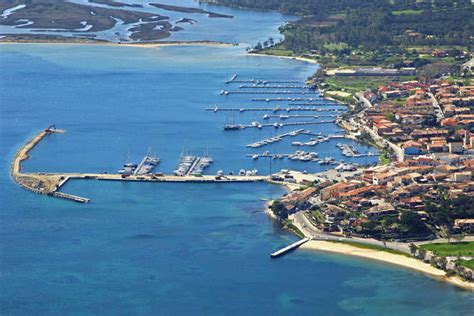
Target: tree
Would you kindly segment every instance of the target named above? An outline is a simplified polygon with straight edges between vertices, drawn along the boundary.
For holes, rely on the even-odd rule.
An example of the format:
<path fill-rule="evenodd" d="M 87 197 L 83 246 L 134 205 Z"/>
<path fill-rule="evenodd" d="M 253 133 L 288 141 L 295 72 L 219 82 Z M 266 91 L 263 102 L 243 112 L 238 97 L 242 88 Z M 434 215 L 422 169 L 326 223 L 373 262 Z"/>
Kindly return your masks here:
<path fill-rule="evenodd" d="M 446 270 L 447 265 L 447 261 L 446 257 L 441 257 L 438 262 L 439 263 L 439 267 L 443 270 Z"/>
<path fill-rule="evenodd" d="M 411 254 L 412 254 L 414 257 L 416 253 L 418 248 L 417 247 L 414 243 L 410 243 L 409 247 L 410 249 Z"/>
<path fill-rule="evenodd" d="M 271 210 L 272 208 L 272 211 L 278 218 L 281 221 L 288 218 L 288 213 L 286 208 L 284 204 L 277 200 L 272 204 Z"/>
<path fill-rule="evenodd" d="M 425 234 L 427 231 L 426 225 L 423 222 L 418 214 L 418 213 L 411 211 L 405 211 L 401 213 L 400 222 L 404 229 L 403 230 L 410 236 L 415 235 L 419 236 Z"/>
<path fill-rule="evenodd" d="M 418 252 L 418 257 L 423 260 L 425 259 L 426 255 L 426 250 L 425 250 L 421 248 L 420 248 Z"/>
<path fill-rule="evenodd" d="M 446 226 L 440 229 L 439 235 L 443 238 L 447 239 L 449 244 L 451 242 L 452 234 L 450 229 Z"/>
<path fill-rule="evenodd" d="M 459 243 L 465 238 L 465 234 L 463 233 L 455 235 L 454 235 L 451 237 L 455 239 L 457 243 Z"/>

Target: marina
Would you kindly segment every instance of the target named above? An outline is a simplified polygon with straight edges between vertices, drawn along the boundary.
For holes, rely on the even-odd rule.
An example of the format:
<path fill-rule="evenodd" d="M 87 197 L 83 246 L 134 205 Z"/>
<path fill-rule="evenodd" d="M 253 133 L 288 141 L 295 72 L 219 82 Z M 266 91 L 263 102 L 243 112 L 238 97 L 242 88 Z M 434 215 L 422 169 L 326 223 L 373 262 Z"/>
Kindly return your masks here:
<path fill-rule="evenodd" d="M 230 91 L 222 90 L 219 94 L 225 96 L 233 94 L 245 94 L 250 95 L 261 94 L 282 95 L 296 95 L 300 94 L 302 95 L 311 94 L 315 94 L 315 92 L 313 91 L 298 91 L 282 90 L 262 91 L 239 91 L 241 90 L 235 91 L 237 90 Z"/>
<path fill-rule="evenodd" d="M 237 175 L 221 176 L 201 175 L 204 169 L 214 161 L 208 156 L 203 157 L 189 156 L 183 156 L 180 162 L 181 172 L 177 175 L 166 175 L 159 173 L 152 174 L 148 166 L 157 164 L 159 160 L 155 157 L 146 156 L 138 166 L 134 167 L 134 164 L 125 164 L 130 166 L 126 173 L 118 173 L 114 174 L 104 173 L 62 173 L 40 172 L 31 172 L 25 173 L 21 172 L 23 161 L 29 158 L 29 153 L 33 149 L 46 137 L 53 134 L 64 133 L 64 130 L 57 129 L 53 126 L 47 128 L 39 133 L 18 150 L 12 162 L 10 169 L 10 174 L 13 180 L 19 185 L 27 190 L 35 193 L 59 198 L 81 203 L 89 203 L 90 199 L 58 191 L 67 181 L 80 179 L 85 180 L 149 182 L 192 183 L 232 183 L 269 181 L 269 176 L 259 176 L 254 172 L 247 172 Z"/>
<path fill-rule="evenodd" d="M 291 153 L 271 153 L 268 151 L 264 151 L 263 153 L 249 154 L 245 155 L 255 160 L 261 158 L 282 159 L 286 158 L 293 161 L 308 162 L 316 162 L 320 164 L 327 164 L 335 162 L 333 157 L 327 157 L 322 159 L 318 158 L 319 154 L 316 152 L 308 152 L 300 150 Z"/>
<path fill-rule="evenodd" d="M 346 144 L 339 143 L 335 145 L 341 150 L 342 154 L 346 157 L 355 158 L 366 157 L 373 156 L 377 156 L 380 154 L 371 152 L 365 153 L 360 153 L 354 146 Z"/>
<path fill-rule="evenodd" d="M 238 86 L 241 89 L 313 89 L 305 85 L 271 85 L 263 84 L 265 85 L 259 84 L 255 84 L 251 85 L 246 84 Z"/>
<path fill-rule="evenodd" d="M 319 104 L 333 104 L 322 98 L 292 98 L 286 97 L 288 98 L 284 98 L 278 97 L 280 98 L 252 98 L 251 102 L 252 101 L 257 102 L 305 102 Z"/>
<path fill-rule="evenodd" d="M 212 108 L 206 108 L 205 111 L 220 112 L 222 111 L 227 112 L 242 112 L 240 113 L 247 112 L 271 112 L 275 113 L 280 112 L 293 112 L 297 111 L 310 112 L 332 112 L 330 111 L 339 112 L 343 112 L 343 109 L 323 109 L 311 107 L 289 107 L 283 108 L 285 107 L 263 108 L 249 108 L 243 107 L 239 108 L 231 107 L 219 107 L 217 106 Z"/>
<path fill-rule="evenodd" d="M 174 172 L 175 175 L 180 176 L 191 176 L 189 175 L 198 176 L 202 176 L 204 169 L 208 167 L 214 161 L 211 157 L 207 156 L 202 157 L 196 156 L 186 155 L 182 155 L 177 169 Z"/>
<path fill-rule="evenodd" d="M 336 114 L 331 114 L 311 115 L 298 115 L 300 114 L 292 115 L 275 115 L 265 114 L 263 117 L 263 119 L 267 120 L 272 118 L 277 119 L 284 120 L 296 118 L 312 118 L 316 119 L 322 117 L 338 117 L 338 115 Z"/>
<path fill-rule="evenodd" d="M 293 136 L 291 137 L 297 136 L 303 132 L 304 132 L 304 129 L 301 129 L 278 135 L 259 141 L 246 145 L 246 147 L 253 148 L 257 148 L 281 141 L 281 140 L 286 137 Z"/>
<path fill-rule="evenodd" d="M 228 131 L 235 130 L 241 130 L 249 128 L 260 128 L 258 129 L 270 127 L 279 128 L 287 126 L 292 126 L 311 125 L 328 124 L 335 123 L 335 120 L 327 120 L 325 121 L 315 121 L 295 122 L 281 123 L 265 124 L 261 124 L 257 122 L 253 122 L 252 124 L 228 124 L 224 125 L 224 130 Z"/>
<path fill-rule="evenodd" d="M 300 82 L 296 80 L 274 80 L 254 79 L 237 79 L 238 75 L 239 74 L 233 74 L 229 80 L 225 81 L 226 84 L 235 83 L 252 83 L 259 84 L 278 83 L 287 83 L 292 84 L 292 83 L 296 84 Z"/>

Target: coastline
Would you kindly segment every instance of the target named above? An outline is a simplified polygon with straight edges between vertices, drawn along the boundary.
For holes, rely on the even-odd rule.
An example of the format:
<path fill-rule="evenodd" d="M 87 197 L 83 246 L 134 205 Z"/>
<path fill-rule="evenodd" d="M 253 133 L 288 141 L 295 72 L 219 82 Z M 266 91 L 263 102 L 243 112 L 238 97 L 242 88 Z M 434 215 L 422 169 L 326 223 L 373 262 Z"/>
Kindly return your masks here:
<path fill-rule="evenodd" d="M 459 288 L 474 292 L 474 283 L 463 280 L 457 276 L 447 277 L 446 272 L 420 260 L 413 257 L 407 257 L 383 251 L 374 250 L 374 249 L 361 248 L 342 243 L 336 243 L 325 241 L 310 240 L 299 248 L 311 251 L 317 251 L 331 253 L 348 256 L 353 256 L 369 260 L 375 260 L 404 268 L 421 273 L 436 280 L 449 283 Z M 315 60 L 302 57 L 285 56 L 271 55 L 255 53 L 247 53 L 246 55 L 266 57 L 272 57 L 296 60 L 307 62 L 311 64 L 320 64 Z M 269 207 L 275 200 L 270 200 L 265 203 L 265 213 L 274 220 L 277 219 L 275 214 L 272 213 Z M 350 106 L 346 103 L 327 96 L 324 96 L 325 98 L 338 103 Z M 296 189 L 289 185 L 282 185 L 290 192 Z M 302 228 L 297 226 L 300 230 Z M 374 145 L 369 143 L 369 145 Z"/>
<path fill-rule="evenodd" d="M 272 55 L 257 53 L 248 53 L 245 55 L 264 57 L 270 57 L 279 58 L 288 59 L 306 62 L 312 64 L 319 64 L 319 62 L 313 59 L 297 56 L 284 56 Z"/>
<path fill-rule="evenodd" d="M 399 255 L 377 250 L 357 247 L 342 243 L 339 243 L 324 241 L 311 240 L 304 244 L 299 248 L 312 251 L 317 251 L 357 257 L 372 260 L 380 261 L 422 273 L 437 280 L 447 282 L 458 287 L 468 290 L 474 291 L 474 283 L 468 282 L 456 277 L 447 277 L 445 272 L 415 258 Z"/>
<path fill-rule="evenodd" d="M 51 45 L 89 45 L 106 46 L 129 47 L 152 48 L 160 47 L 177 46 L 198 46 L 221 47 L 231 47 L 238 46 L 238 43 L 232 43 L 213 41 L 174 41 L 152 42 L 124 43 L 120 43 L 101 41 L 50 41 L 46 40 L 44 41 L 40 40 L 36 41 L 17 41 L 13 40 L 3 41 L 0 38 L 0 45 L 32 44 Z"/>

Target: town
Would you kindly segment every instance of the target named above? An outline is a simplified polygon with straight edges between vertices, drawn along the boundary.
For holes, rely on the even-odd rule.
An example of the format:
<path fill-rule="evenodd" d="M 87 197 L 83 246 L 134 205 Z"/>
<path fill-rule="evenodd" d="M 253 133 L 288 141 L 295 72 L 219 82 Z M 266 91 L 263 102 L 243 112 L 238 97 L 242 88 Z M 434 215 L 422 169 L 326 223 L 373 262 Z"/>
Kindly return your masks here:
<path fill-rule="evenodd" d="M 300 188 L 273 202 L 271 208 L 274 214 L 291 229 L 303 236 L 317 238 L 324 236 L 338 236 L 363 240 L 376 240 L 385 246 L 389 244 L 400 245 L 407 252 L 416 253 L 424 260 L 434 260 L 436 265 L 446 270 L 446 262 L 431 253 L 431 257 L 426 256 L 425 250 L 414 245 L 433 240 L 469 240 L 474 233 L 474 132 L 474 85 L 468 80 L 454 82 L 442 78 L 428 81 L 414 80 L 392 82 L 354 94 L 354 99 L 349 114 L 338 119 L 338 124 L 346 129 L 350 136 L 377 146 L 383 151 L 379 165 L 332 177 L 304 177 L 295 182 L 294 176 L 286 171 L 272 177 L 277 180 L 301 184 Z M 447 263 L 457 267 L 457 274 L 472 281 L 473 253 L 464 257 L 453 257 Z"/>

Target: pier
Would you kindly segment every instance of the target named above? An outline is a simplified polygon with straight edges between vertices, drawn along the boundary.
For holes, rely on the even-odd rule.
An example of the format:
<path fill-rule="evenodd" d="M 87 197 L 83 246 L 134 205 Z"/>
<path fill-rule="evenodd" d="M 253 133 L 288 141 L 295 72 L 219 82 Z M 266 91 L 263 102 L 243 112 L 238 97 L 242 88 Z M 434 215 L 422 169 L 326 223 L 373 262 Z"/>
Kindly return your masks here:
<path fill-rule="evenodd" d="M 272 253 L 271 253 L 270 257 L 273 258 L 277 258 L 284 255 L 289 252 L 294 250 L 298 248 L 302 245 L 310 240 L 311 239 L 306 237 L 286 247 Z"/>
<path fill-rule="evenodd" d="M 366 153 L 361 153 L 354 148 L 353 146 L 346 144 L 339 143 L 336 145 L 341 151 L 343 156 L 344 155 L 345 157 L 356 158 L 366 157 L 373 156 L 379 156 L 379 154 L 370 152 Z"/>
<path fill-rule="evenodd" d="M 286 84 L 284 83 L 291 84 L 296 84 L 301 83 L 300 81 L 292 80 L 275 80 L 255 79 L 241 79 L 237 80 L 238 74 L 233 74 L 229 80 L 225 81 L 226 84 L 235 83 L 243 83 L 264 84 L 272 83 L 279 84 Z"/>
<path fill-rule="evenodd" d="M 262 85 L 255 84 L 251 85 L 246 84 L 238 86 L 241 89 L 305 89 L 309 90 L 311 89 L 307 86 L 303 85 L 266 85 L 268 84 Z"/>
<path fill-rule="evenodd" d="M 244 94 L 251 95 L 260 94 L 281 95 L 297 95 L 301 94 L 302 95 L 311 94 L 315 94 L 315 92 L 313 91 L 299 91 L 293 90 L 295 91 L 283 90 L 262 91 L 243 91 L 239 90 L 229 91 L 222 90 L 220 94 L 225 96 L 233 94 Z"/>
<path fill-rule="evenodd" d="M 89 203 L 90 201 L 90 199 L 74 195 L 61 192 L 57 191 L 51 193 L 52 196 L 63 199 L 69 200 L 80 203 Z"/>
<path fill-rule="evenodd" d="M 22 162 L 29 158 L 30 151 L 34 148 L 47 136 L 57 133 L 63 133 L 63 130 L 47 128 L 39 133 L 18 150 L 13 159 L 10 169 L 10 174 L 14 182 L 23 188 L 32 192 L 39 194 L 68 200 L 81 203 L 89 203 L 90 199 L 58 191 L 65 183 L 71 180 L 94 180 L 111 181 L 134 182 L 184 183 L 248 183 L 255 182 L 270 181 L 269 176 L 246 175 L 218 176 L 204 175 L 195 176 L 191 175 L 180 176 L 174 175 L 150 174 L 133 174 L 83 173 L 61 173 L 37 172 L 21 173 Z M 194 165 L 193 170 L 199 167 L 201 162 L 199 161 Z M 207 157 L 199 157 L 204 159 Z"/>
<path fill-rule="evenodd" d="M 322 117 L 338 117 L 338 115 L 336 114 L 332 114 L 304 115 L 297 114 L 295 115 L 271 115 L 267 114 L 263 116 L 263 119 L 269 119 L 274 118 L 282 120 L 297 118 L 312 118 L 316 119 Z"/>
<path fill-rule="evenodd" d="M 224 130 L 229 131 L 241 130 L 251 128 L 265 128 L 270 127 L 279 128 L 289 126 L 296 126 L 313 125 L 328 124 L 335 123 L 335 120 L 327 120 L 323 121 L 312 121 L 298 122 L 294 122 L 266 124 L 260 124 L 256 122 L 254 123 L 256 124 L 228 124 L 224 126 Z"/>
<path fill-rule="evenodd" d="M 259 141 L 246 145 L 246 147 L 253 148 L 257 148 L 277 142 L 281 141 L 284 138 L 290 136 L 296 136 L 303 132 L 304 130 L 305 129 L 300 129 L 294 131 L 274 136 L 274 137 L 269 138 Z"/>
<path fill-rule="evenodd" d="M 289 107 L 283 108 L 285 107 L 263 108 L 249 108 L 241 107 L 243 108 L 225 107 L 217 107 L 212 108 L 205 108 L 205 111 L 220 112 L 242 112 L 240 113 L 247 112 L 271 112 L 275 113 L 280 112 L 292 112 L 296 111 L 313 112 L 328 112 L 332 111 L 337 112 L 342 112 L 342 109 L 323 109 L 312 107 Z"/>
<path fill-rule="evenodd" d="M 213 162 L 212 158 L 207 156 L 203 157 L 185 155 L 181 157 L 177 170 L 173 173 L 178 176 L 187 176 L 194 175 L 201 176 L 204 169 L 208 167 Z"/>
<path fill-rule="evenodd" d="M 144 175 L 150 173 L 153 169 L 159 162 L 159 158 L 153 157 L 146 155 L 143 159 L 139 164 L 135 170 L 133 172 L 134 175 Z"/>
<path fill-rule="evenodd" d="M 224 82 L 227 84 L 234 82 L 234 81 L 237 77 L 238 76 L 237 74 L 233 74 L 231 78 L 228 80 Z"/>
<path fill-rule="evenodd" d="M 317 99 L 311 98 L 253 98 L 252 101 L 257 102 L 309 102 L 318 104 L 322 104 L 331 103 L 326 100 L 321 98 L 315 98 Z"/>

